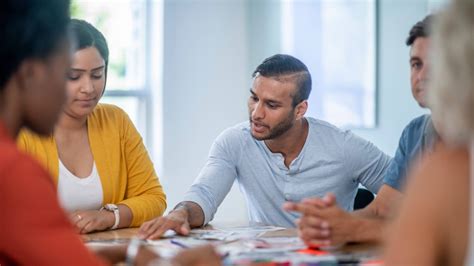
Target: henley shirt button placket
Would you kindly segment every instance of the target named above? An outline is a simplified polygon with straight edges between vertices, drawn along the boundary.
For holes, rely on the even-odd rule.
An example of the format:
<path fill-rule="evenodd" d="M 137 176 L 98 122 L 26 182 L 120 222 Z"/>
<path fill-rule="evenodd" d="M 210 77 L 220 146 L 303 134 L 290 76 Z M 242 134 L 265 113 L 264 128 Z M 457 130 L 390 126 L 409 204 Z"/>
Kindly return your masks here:
<path fill-rule="evenodd" d="M 285 178 L 287 183 L 289 184 L 287 185 L 291 187 L 291 183 L 290 176 L 291 178 L 290 170 L 288 169 L 285 174 Z M 285 200 L 288 201 L 292 201 L 292 197 L 291 197 L 290 193 L 285 193 L 284 196 L 285 196 Z"/>

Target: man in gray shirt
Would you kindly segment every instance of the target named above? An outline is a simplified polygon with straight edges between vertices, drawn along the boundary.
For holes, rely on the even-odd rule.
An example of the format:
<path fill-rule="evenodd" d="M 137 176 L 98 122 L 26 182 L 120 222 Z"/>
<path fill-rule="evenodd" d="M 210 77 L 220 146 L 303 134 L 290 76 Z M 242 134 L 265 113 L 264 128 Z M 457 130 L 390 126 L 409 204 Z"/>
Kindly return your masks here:
<path fill-rule="evenodd" d="M 169 228 L 183 235 L 188 234 L 191 227 L 199 227 L 211 221 L 218 207 L 225 197 L 236 179 L 246 199 L 251 223 L 259 223 L 289 227 L 293 227 L 297 214 L 283 211 L 281 207 L 285 201 L 297 201 L 310 196 L 321 196 L 330 191 L 336 192 L 338 204 L 351 211 L 359 183 L 376 193 L 382 184 L 385 171 L 391 159 L 369 142 L 358 137 L 348 131 L 343 131 L 326 122 L 304 116 L 308 106 L 307 100 L 311 90 L 311 76 L 306 66 L 299 60 L 291 56 L 278 54 L 264 60 L 253 73 L 254 79 L 248 102 L 249 122 L 239 124 L 224 131 L 212 145 L 207 163 L 181 202 L 166 216 L 157 218 L 143 224 L 139 232 L 140 238 L 153 239 L 159 237 Z"/>
<path fill-rule="evenodd" d="M 423 153 L 432 151 L 436 142 L 440 140 L 436 128 L 439 122 L 433 121 L 431 115 L 423 115 L 412 120 L 404 129 L 399 142 L 399 146 L 391 163 L 386 172 L 384 182 L 375 200 L 363 209 L 353 212 L 346 212 L 345 206 L 338 206 L 333 195 L 329 194 L 323 198 L 311 197 L 299 203 L 289 202 L 283 207 L 289 211 L 297 211 L 303 214 L 298 225 L 300 237 L 309 245 L 333 245 L 337 246 L 349 242 L 382 242 L 388 226 L 397 215 L 398 209 L 403 197 L 403 192 L 409 170 L 415 166 Z M 429 91 L 427 84 L 429 80 L 429 71 L 431 67 L 429 53 L 431 35 L 430 28 L 434 18 L 433 15 L 428 15 L 422 20 L 413 25 L 406 40 L 406 45 L 410 46 L 409 57 L 411 91 L 415 100 L 423 108 L 428 108 L 426 96 Z"/>

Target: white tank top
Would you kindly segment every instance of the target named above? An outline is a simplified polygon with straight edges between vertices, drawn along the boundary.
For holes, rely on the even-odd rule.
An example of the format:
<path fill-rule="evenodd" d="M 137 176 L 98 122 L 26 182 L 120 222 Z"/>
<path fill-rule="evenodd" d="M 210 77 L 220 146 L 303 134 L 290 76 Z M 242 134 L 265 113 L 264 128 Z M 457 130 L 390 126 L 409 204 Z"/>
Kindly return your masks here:
<path fill-rule="evenodd" d="M 61 205 L 67 212 L 71 212 L 79 210 L 98 210 L 102 207 L 103 195 L 103 191 L 101 181 L 96 168 L 95 162 L 94 161 L 92 172 L 88 177 L 80 178 L 71 173 L 63 164 L 61 160 L 59 160 L 58 196 Z"/>

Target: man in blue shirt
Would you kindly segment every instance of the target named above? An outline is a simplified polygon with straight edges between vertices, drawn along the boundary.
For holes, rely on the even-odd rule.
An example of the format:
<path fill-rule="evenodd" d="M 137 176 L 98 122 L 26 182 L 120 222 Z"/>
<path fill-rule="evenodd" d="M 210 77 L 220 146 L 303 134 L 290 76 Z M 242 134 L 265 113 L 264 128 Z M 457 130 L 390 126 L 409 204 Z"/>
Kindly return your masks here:
<path fill-rule="evenodd" d="M 353 202 L 360 183 L 377 193 L 383 182 L 383 177 L 391 159 L 369 142 L 356 136 L 349 131 L 344 131 L 324 121 L 304 116 L 308 106 L 307 100 L 311 89 L 311 76 L 306 66 L 299 60 L 291 56 L 278 54 L 266 59 L 253 73 L 253 83 L 248 101 L 249 121 L 237 125 L 227 129 L 217 138 L 211 148 L 207 162 L 194 183 L 179 204 L 167 215 L 143 224 L 139 233 L 142 238 L 152 239 L 158 237 L 168 229 L 172 229 L 181 234 L 188 234 L 190 227 L 197 227 L 207 224 L 213 217 L 236 179 L 246 200 L 251 224 L 255 223 L 291 227 L 295 226 L 293 222 L 300 215 L 283 211 L 281 207 L 285 201 L 298 201 L 307 197 L 321 197 L 331 190 L 338 196 L 338 203 L 346 210 L 352 210 Z"/>
<path fill-rule="evenodd" d="M 303 213 L 301 219 L 297 221 L 300 236 L 308 245 L 338 245 L 348 242 L 365 242 L 380 241 L 385 225 L 396 212 L 396 208 L 400 201 L 407 173 L 423 152 L 431 150 L 438 137 L 430 115 L 422 115 L 409 123 L 402 133 L 397 151 L 384 177 L 384 184 L 381 188 L 375 200 L 364 209 L 349 213 L 340 208 L 336 203 L 337 195 L 329 194 L 322 198 L 307 198 L 298 203 L 287 202 L 284 206 L 285 210 Z M 411 47 L 409 60 L 411 72 L 410 77 L 412 95 L 422 108 L 426 108 L 426 96 L 428 72 L 430 64 L 428 54 L 430 42 L 429 33 L 429 28 L 432 18 L 431 14 L 414 25 L 410 31 L 406 44 Z"/>
<path fill-rule="evenodd" d="M 413 163 L 416 162 L 421 152 L 431 151 L 438 138 L 438 135 L 434 127 L 430 114 L 425 114 L 412 120 L 405 128 L 400 139 L 399 146 L 393 159 L 388 169 L 384 178 L 384 184 L 396 189 L 396 190 L 401 191 L 405 185 L 407 173 Z"/>

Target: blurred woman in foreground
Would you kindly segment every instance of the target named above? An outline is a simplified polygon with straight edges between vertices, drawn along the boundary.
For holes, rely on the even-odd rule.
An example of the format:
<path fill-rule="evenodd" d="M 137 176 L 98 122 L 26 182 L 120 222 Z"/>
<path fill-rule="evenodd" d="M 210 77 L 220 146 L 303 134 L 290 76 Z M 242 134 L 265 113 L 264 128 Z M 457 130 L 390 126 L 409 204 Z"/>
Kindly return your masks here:
<path fill-rule="evenodd" d="M 386 251 L 386 265 L 461 265 L 465 263 L 471 265 L 469 231 L 473 229 L 469 214 L 472 210 L 470 176 L 473 172 L 474 130 L 474 1 L 460 0 L 452 3 L 440 15 L 434 26 L 433 43 L 433 60 L 430 84 L 429 105 L 437 121 L 441 121 L 439 127 L 443 143 L 438 144 L 434 153 L 428 156 L 413 173 L 414 177 L 408 188 L 399 218 L 392 228 Z"/>

